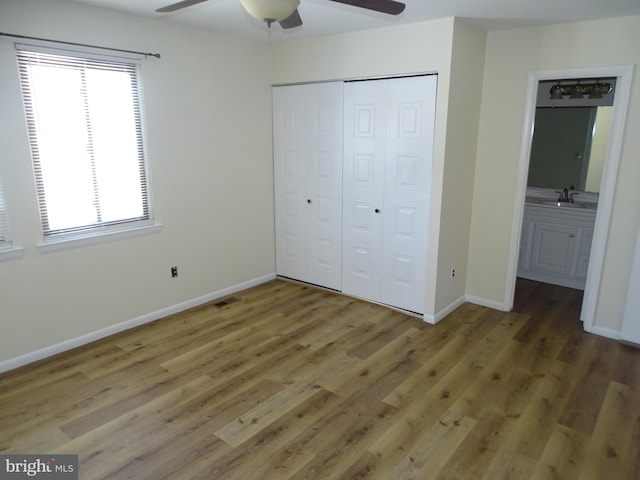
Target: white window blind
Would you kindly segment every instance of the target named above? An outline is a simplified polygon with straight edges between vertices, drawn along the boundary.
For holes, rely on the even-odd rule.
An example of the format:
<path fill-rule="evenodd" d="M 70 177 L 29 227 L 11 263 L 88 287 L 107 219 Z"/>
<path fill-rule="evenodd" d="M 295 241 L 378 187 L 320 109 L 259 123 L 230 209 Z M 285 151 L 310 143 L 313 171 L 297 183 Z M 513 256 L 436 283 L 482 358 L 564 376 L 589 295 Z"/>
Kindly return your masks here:
<path fill-rule="evenodd" d="M 63 236 L 92 235 L 149 221 L 151 216 L 148 194 L 140 94 L 137 63 L 119 58 L 86 56 L 80 53 L 61 52 L 16 44 L 18 63 L 37 187 L 38 199 L 45 239 Z"/>

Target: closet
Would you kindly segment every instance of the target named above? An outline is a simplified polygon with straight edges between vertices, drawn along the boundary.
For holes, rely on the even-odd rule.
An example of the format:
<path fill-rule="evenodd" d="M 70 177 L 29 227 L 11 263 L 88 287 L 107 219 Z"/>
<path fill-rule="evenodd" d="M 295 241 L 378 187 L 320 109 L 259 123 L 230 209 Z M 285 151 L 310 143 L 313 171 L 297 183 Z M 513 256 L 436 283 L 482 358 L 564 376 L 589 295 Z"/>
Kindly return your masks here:
<path fill-rule="evenodd" d="M 427 266 L 427 246 L 437 75 L 273 87 L 276 238 L 276 274 L 339 290 L 346 294 L 422 314 L 424 310 Z"/>

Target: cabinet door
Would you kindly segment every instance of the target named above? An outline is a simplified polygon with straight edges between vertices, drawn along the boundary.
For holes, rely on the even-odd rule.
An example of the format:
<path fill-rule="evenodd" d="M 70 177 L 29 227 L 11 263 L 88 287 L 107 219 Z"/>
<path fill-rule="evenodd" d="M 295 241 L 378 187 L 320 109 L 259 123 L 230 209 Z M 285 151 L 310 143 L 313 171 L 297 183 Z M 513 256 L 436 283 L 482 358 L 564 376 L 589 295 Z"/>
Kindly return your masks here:
<path fill-rule="evenodd" d="M 519 251 L 518 266 L 518 270 L 531 268 L 530 267 L 531 250 L 533 227 L 533 223 L 527 220 L 523 220 L 521 233 L 521 237 Z"/>
<path fill-rule="evenodd" d="M 590 251 L 593 238 L 593 228 L 582 228 L 580 231 L 580 244 L 577 254 L 577 261 L 575 274 L 577 278 L 584 279 L 586 280 L 590 255 Z"/>
<path fill-rule="evenodd" d="M 531 261 L 531 268 L 536 270 L 558 274 L 572 276 L 575 269 L 576 255 L 576 239 L 578 235 L 578 227 L 541 223 L 543 222 L 537 222 L 534 227 L 532 256 Z"/>
<path fill-rule="evenodd" d="M 273 87 L 274 182 L 275 188 L 276 268 L 277 274 L 338 290 L 341 286 L 342 164 L 342 83 L 334 83 Z"/>

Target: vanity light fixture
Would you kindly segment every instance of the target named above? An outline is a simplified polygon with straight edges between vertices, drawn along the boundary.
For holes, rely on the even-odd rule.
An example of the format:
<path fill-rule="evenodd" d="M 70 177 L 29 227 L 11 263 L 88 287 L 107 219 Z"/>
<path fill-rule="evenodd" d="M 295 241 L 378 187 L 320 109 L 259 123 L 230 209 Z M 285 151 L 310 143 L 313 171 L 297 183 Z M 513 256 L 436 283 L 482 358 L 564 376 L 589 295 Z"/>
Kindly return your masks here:
<path fill-rule="evenodd" d="M 573 88 L 573 91 L 570 93 L 569 98 L 574 99 L 579 99 L 583 98 L 585 91 L 585 90 L 580 84 L 576 84 Z"/>
<path fill-rule="evenodd" d="M 571 99 L 580 99 L 587 95 L 589 99 L 599 99 L 603 98 L 603 95 L 610 93 L 613 88 L 612 84 L 608 82 L 600 82 L 599 80 L 593 83 L 588 83 L 562 84 L 559 82 L 551 87 L 549 92 L 551 100 L 562 100 L 566 95 Z"/>
<path fill-rule="evenodd" d="M 588 97 L 594 99 L 599 99 L 603 98 L 603 95 L 609 93 L 612 89 L 612 85 L 609 83 L 601 83 L 598 81 L 593 86 L 593 88 Z"/>
<path fill-rule="evenodd" d="M 556 100 L 562 100 L 564 94 L 563 89 L 559 83 L 558 84 L 551 87 L 550 92 L 550 98 Z"/>

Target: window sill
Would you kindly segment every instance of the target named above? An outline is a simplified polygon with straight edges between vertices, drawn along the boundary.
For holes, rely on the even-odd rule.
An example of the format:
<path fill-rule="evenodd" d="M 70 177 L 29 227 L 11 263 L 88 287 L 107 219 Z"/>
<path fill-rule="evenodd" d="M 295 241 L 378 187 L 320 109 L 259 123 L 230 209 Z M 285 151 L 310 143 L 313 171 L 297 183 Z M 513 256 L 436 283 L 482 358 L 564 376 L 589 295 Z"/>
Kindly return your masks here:
<path fill-rule="evenodd" d="M 17 247 L 11 246 L 8 248 L 0 249 L 0 261 L 4 261 L 19 258 L 23 256 L 24 250 L 22 247 Z"/>
<path fill-rule="evenodd" d="M 45 253 L 86 246 L 145 235 L 159 232 L 162 228 L 162 224 L 155 223 L 147 225 L 139 226 L 131 228 L 102 232 L 94 233 L 82 236 L 74 236 L 44 240 L 46 241 L 38 245 L 38 249 L 40 253 Z"/>

